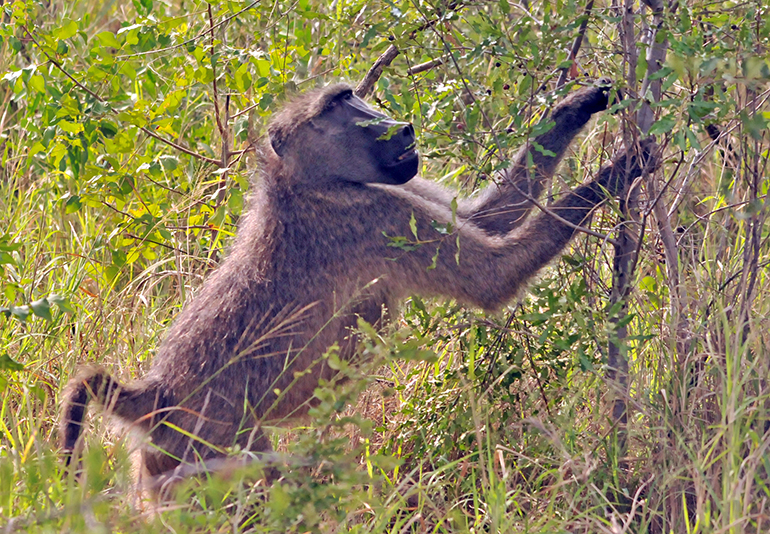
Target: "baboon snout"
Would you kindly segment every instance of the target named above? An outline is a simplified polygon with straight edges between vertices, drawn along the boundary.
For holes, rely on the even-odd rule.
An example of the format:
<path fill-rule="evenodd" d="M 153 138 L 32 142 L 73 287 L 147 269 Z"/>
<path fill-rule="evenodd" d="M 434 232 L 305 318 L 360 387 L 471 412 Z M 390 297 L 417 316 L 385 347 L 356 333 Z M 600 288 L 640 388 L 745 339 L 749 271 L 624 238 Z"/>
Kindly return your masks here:
<path fill-rule="evenodd" d="M 415 140 L 415 133 L 413 125 L 410 123 L 405 124 L 397 134 L 402 137 L 405 143 L 408 145 L 414 144 Z"/>

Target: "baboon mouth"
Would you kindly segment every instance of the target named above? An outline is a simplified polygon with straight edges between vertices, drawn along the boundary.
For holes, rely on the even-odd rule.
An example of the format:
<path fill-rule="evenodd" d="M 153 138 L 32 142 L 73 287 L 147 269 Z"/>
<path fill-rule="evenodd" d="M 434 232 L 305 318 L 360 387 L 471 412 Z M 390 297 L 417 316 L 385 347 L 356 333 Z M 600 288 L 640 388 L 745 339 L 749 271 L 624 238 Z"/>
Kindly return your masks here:
<path fill-rule="evenodd" d="M 402 154 L 396 158 L 396 160 L 392 163 L 387 165 L 387 167 L 392 167 L 399 166 L 406 162 L 408 162 L 418 157 L 418 154 L 415 148 L 410 148 Z"/>

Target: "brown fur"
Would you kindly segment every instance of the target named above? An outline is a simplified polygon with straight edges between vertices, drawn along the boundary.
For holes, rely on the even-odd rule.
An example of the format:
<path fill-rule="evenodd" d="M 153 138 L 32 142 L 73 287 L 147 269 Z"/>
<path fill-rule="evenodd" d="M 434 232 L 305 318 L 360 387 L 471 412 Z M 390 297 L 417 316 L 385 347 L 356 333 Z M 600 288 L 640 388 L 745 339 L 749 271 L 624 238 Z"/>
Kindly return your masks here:
<path fill-rule="evenodd" d="M 335 123 L 334 101 L 350 88 L 338 85 L 305 94 L 276 115 L 269 128 L 272 144 L 264 146 L 261 172 L 229 256 L 177 318 L 160 347 L 148 375 L 123 387 L 101 369 L 87 368 L 71 381 L 64 395 L 60 436 L 62 449 L 69 459 L 79 438 L 87 402 L 94 397 L 115 416 L 146 433 L 152 442 L 142 450 L 144 470 L 155 478 L 179 466 L 222 457 L 231 445 L 254 451 L 270 450 L 260 428 L 305 412 L 319 379 L 334 376 L 320 355 L 337 342 L 342 357 L 350 358 L 356 346 L 350 332 L 359 317 L 375 324 L 409 294 L 452 297 L 465 304 L 495 311 L 509 301 L 526 281 L 563 249 L 575 231 L 547 214 L 526 217 L 532 206 L 524 189 L 535 198 L 582 126 L 607 104 L 607 90 L 593 87 L 574 92 L 553 110 L 554 127 L 535 142 L 557 155 L 551 158 L 528 146 L 521 150 L 499 186 L 492 186 L 476 198 L 459 202 L 455 235 L 442 236 L 431 224 L 452 222 L 451 199 L 455 194 L 419 177 L 400 185 L 386 185 L 392 178 L 380 174 L 381 153 L 362 149 L 362 125 Z M 562 218 L 579 225 L 602 199 L 605 189 L 616 195 L 642 170 L 638 156 L 623 156 L 601 170 L 597 180 L 574 190 L 550 208 Z M 409 252 L 388 246 L 385 235 L 413 237 L 409 222 L 413 216 L 422 245 Z M 400 126 L 401 143 L 408 144 L 411 126 Z M 198 437 L 194 440 L 176 431 L 176 427 Z M 535 168 L 527 167 L 527 153 L 531 156 Z M 435 268 L 428 269 L 438 248 Z"/>

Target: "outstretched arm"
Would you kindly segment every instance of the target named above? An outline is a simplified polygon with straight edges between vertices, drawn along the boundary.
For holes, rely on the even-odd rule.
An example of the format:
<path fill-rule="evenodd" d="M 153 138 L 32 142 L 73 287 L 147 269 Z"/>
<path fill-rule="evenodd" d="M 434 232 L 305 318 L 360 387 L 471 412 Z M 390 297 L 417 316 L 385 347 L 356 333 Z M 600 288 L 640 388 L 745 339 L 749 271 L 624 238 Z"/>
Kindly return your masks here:
<path fill-rule="evenodd" d="M 593 114 L 605 110 L 608 104 L 609 85 L 586 87 L 571 94 L 556 106 L 547 120 L 554 123 L 551 129 L 520 149 L 513 161 L 511 166 L 503 175 L 497 184 L 490 185 L 478 198 L 471 199 L 461 204 L 458 210 L 460 216 L 468 219 L 480 228 L 492 235 L 504 235 L 523 223 L 532 205 L 529 199 L 538 197 L 541 193 L 546 179 L 552 177 L 558 165 L 575 136 L 590 119 Z M 531 168 L 528 164 L 529 157 L 534 165 Z"/>
<path fill-rule="evenodd" d="M 403 254 L 395 261 L 389 263 L 389 276 L 395 288 L 407 293 L 447 296 L 494 311 L 510 300 L 525 282 L 560 252 L 573 236 L 575 229 L 547 213 L 538 215 L 505 236 L 491 235 L 471 223 L 458 228 L 458 234 L 440 237 L 431 225 L 432 220 L 441 222 L 447 218 L 446 209 L 442 212 L 434 211 L 428 203 L 416 203 L 406 196 L 393 198 L 405 220 L 409 218 L 408 212 L 414 213 L 419 237 L 425 243 L 415 250 Z M 551 211 L 573 225 L 580 225 L 603 198 L 605 190 L 614 195 L 621 194 L 634 179 L 639 176 L 652 157 L 654 143 L 644 143 L 639 154 L 635 152 L 624 154 L 601 170 L 596 180 L 573 191 L 551 207 Z M 408 231 L 393 229 L 394 235 L 409 235 Z M 432 264 L 438 247 L 434 268 L 428 269 Z"/>

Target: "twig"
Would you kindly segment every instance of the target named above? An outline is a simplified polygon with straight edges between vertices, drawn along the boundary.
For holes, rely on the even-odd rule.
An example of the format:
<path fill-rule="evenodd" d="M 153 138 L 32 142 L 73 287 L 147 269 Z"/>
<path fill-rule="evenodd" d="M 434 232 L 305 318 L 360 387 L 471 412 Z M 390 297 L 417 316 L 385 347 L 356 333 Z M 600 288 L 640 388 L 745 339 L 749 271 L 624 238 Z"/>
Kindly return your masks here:
<path fill-rule="evenodd" d="M 63 67 L 60 63 L 49 55 L 25 26 L 24 30 L 33 42 L 53 65 L 68 78 L 79 88 L 90 95 L 101 103 L 106 104 L 111 113 L 116 114 L 116 112 L 106 100 L 77 80 L 68 72 Z M 162 137 L 151 130 L 143 126 L 135 126 L 148 135 L 184 153 L 201 160 L 215 165 L 220 166 L 220 161 L 203 155 L 183 146 Z"/>
<path fill-rule="evenodd" d="M 234 114 L 229 117 L 230 119 L 234 119 L 244 114 L 245 114 L 259 106 L 259 103 L 255 103 Z"/>
<path fill-rule="evenodd" d="M 215 59 L 215 38 L 214 31 L 215 27 L 211 4 L 207 3 L 210 28 L 210 56 L 212 72 L 213 100 L 216 122 L 221 138 L 222 145 L 220 166 L 223 170 L 220 178 L 216 195 L 216 206 L 219 207 L 225 197 L 228 167 L 229 161 L 229 133 L 227 129 L 229 126 L 229 94 L 226 98 L 225 111 L 226 116 L 224 122 L 222 121 L 219 100 Z"/>
<path fill-rule="evenodd" d="M 592 9 L 594 4 L 594 0 L 589 0 L 586 6 L 582 21 L 578 30 L 578 33 L 569 54 L 568 59 L 574 62 L 580 49 L 585 34 Z M 562 87 L 566 82 L 571 67 L 563 67 L 561 71 L 556 87 L 558 89 Z"/>
<path fill-rule="evenodd" d="M 208 2 L 208 14 L 210 25 L 210 59 L 212 71 L 213 99 L 216 123 L 223 140 L 226 138 L 226 134 L 225 129 L 221 120 L 218 98 L 218 92 L 215 59 L 215 45 L 214 24 L 211 4 Z M 227 158 L 223 152 L 223 159 Z"/>
<path fill-rule="evenodd" d="M 378 58 L 370 69 L 356 88 L 354 94 L 360 98 L 365 98 L 369 93 L 374 85 L 380 77 L 383 69 L 391 64 L 399 52 L 395 45 L 390 45 L 382 55 Z M 408 74 L 412 75 L 434 67 L 442 63 L 447 57 L 446 55 L 439 59 L 413 67 L 408 70 Z M 434 29 L 435 24 L 440 20 L 440 17 L 429 21 L 421 11 L 425 22 L 411 32 L 410 38 L 414 38 L 417 33 L 423 31 L 428 28 Z M 424 70 L 414 70 L 422 67 Z"/>
<path fill-rule="evenodd" d="M 595 231 L 583 226 L 575 224 L 565 219 L 539 202 L 538 200 L 524 191 L 513 182 L 512 184 L 524 197 L 543 213 L 548 215 L 564 225 L 574 230 L 590 235 L 617 246 L 618 243 L 607 235 Z"/>
<path fill-rule="evenodd" d="M 378 58 L 358 85 L 353 93 L 360 98 L 365 98 L 369 93 L 374 85 L 380 77 L 383 69 L 391 64 L 395 57 L 399 54 L 399 50 L 394 45 L 390 45 L 386 51 Z"/>
<path fill-rule="evenodd" d="M 446 56 L 442 56 L 442 57 L 435 59 L 410 67 L 407 71 L 408 75 L 415 75 L 432 69 L 443 64 L 446 60 Z"/>

